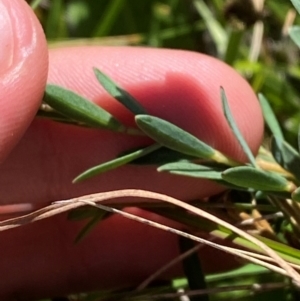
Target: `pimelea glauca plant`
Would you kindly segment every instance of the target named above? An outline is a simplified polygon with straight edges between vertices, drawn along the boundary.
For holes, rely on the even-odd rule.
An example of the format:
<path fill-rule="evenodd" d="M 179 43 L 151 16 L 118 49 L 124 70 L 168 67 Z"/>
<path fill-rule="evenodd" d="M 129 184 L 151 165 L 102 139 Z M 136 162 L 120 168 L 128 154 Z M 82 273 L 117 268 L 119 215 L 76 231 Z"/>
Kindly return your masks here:
<path fill-rule="evenodd" d="M 116 84 L 100 70 L 94 69 L 95 76 L 108 93 L 134 114 L 137 128 L 127 127 L 103 109 L 73 92 L 54 85 L 47 85 L 44 100 L 38 115 L 58 121 L 86 127 L 100 128 L 130 135 L 149 136 L 154 142 L 150 146 L 140 149 L 131 150 L 108 162 L 101 162 L 80 174 L 74 179 L 74 183 L 80 182 L 126 164 L 152 164 L 154 156 L 162 158 L 157 167 L 157 172 L 167 172 L 183 177 L 191 177 L 211 180 L 228 187 L 231 191 L 222 196 L 229 202 L 232 223 L 230 224 L 200 209 L 209 204 L 185 204 L 177 200 L 149 192 L 140 193 L 130 190 L 92 195 L 55 203 L 31 215 L 43 218 L 43 214 L 47 212 L 49 216 L 73 209 L 68 215 L 71 220 L 88 219 L 87 224 L 78 235 L 77 242 L 84 238 L 95 225 L 110 214 L 116 213 L 177 234 L 183 237 L 179 242 L 183 257 L 193 245 L 192 241 L 204 243 L 245 259 L 255 264 L 236 270 L 231 274 L 218 274 L 219 280 L 203 276 L 197 257 L 191 257 L 191 261 L 184 261 L 186 279 L 173 282 L 173 288 L 189 286 L 199 298 L 194 300 L 208 300 L 208 296 L 226 290 L 219 284 L 233 278 L 244 276 L 265 275 L 270 270 L 274 272 L 271 277 L 272 283 L 263 284 L 259 287 L 249 283 L 243 288 L 253 294 L 263 290 L 284 288 L 293 294 L 300 287 L 300 276 L 297 271 L 300 267 L 299 237 L 300 233 L 300 161 L 299 146 L 297 150 L 286 141 L 279 124 L 265 96 L 259 93 L 259 99 L 264 113 L 265 121 L 272 135 L 269 144 L 261 146 L 258 156 L 254 157 L 236 125 L 229 108 L 225 91 L 220 86 L 220 96 L 225 117 L 235 136 L 248 158 L 248 163 L 244 164 L 235 161 L 170 122 L 148 114 L 138 101 Z M 191 233 L 186 233 L 144 220 L 121 211 L 127 204 L 108 206 L 101 205 L 100 201 L 120 196 L 133 196 L 155 198 L 161 202 L 157 204 L 139 204 L 138 206 L 180 222 L 191 228 L 208 232 L 213 238 L 207 241 Z M 114 294 L 112 298 L 116 300 L 142 300 L 154 298 L 153 292 L 144 290 L 150 280 L 142 284 L 135 294 L 126 297 Z M 23 216 L 12 220 L 0 223 L 0 229 L 3 230 L 17 226 L 20 220 L 27 221 Z M 300 27 L 295 26 L 289 29 L 290 36 L 300 48 Z M 233 249 L 214 243 L 214 238 L 231 239 L 235 245 Z M 92 299 L 91 295 L 83 295 L 82 300 L 99 300 L 107 298 L 98 294 Z M 300 14 L 300 0 L 291 0 L 295 7 Z M 215 289 L 206 290 L 207 282 Z M 242 290 L 242 286 L 236 286 L 233 290 Z M 168 202 L 177 206 L 169 207 Z M 218 45 L 222 52 L 222 42 Z M 206 218 L 205 222 L 198 217 Z M 197 283 L 196 287 L 190 283 Z"/>

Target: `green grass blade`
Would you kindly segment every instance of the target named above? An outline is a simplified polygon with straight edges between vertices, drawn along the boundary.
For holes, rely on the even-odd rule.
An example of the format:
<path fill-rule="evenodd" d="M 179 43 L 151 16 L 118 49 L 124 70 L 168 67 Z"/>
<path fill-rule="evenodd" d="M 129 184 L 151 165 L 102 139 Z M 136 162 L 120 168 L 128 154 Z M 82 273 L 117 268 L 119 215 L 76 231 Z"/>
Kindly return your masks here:
<path fill-rule="evenodd" d="M 35 10 L 40 5 L 43 0 L 33 0 L 32 2 L 31 0 L 30 7 L 33 9 L 31 10 Z"/>
<path fill-rule="evenodd" d="M 300 26 L 293 26 L 289 28 L 289 35 L 290 37 L 299 48 L 300 48 Z"/>
<path fill-rule="evenodd" d="M 67 33 L 66 23 L 64 19 L 65 17 L 65 1 L 61 0 L 57 0 L 49 2 L 50 6 L 50 10 L 49 11 L 47 20 L 45 26 L 44 24 L 44 28 L 47 39 L 55 40 L 59 38 L 66 37 Z"/>
<path fill-rule="evenodd" d="M 126 128 L 116 119 L 109 113 L 100 107 L 77 94 L 72 91 L 63 88 L 55 85 L 47 85 L 45 92 L 44 98 L 44 102 L 50 105 L 54 109 L 60 113 L 74 120 L 82 123 L 89 126 L 96 127 L 100 127 L 106 129 L 124 132 Z"/>
<path fill-rule="evenodd" d="M 259 99 L 263 113 L 265 121 L 273 135 L 274 136 L 281 140 L 284 140 L 284 137 L 281 128 L 277 119 L 268 101 L 263 94 L 258 94 Z"/>
<path fill-rule="evenodd" d="M 241 166 L 237 167 L 226 169 L 222 174 L 222 178 L 226 181 L 235 185 L 247 188 L 252 188 L 256 190 L 269 191 L 284 191 L 291 192 L 292 187 L 290 183 L 283 177 L 277 174 L 265 171 L 251 167 L 245 166 Z"/>
<path fill-rule="evenodd" d="M 216 151 L 211 147 L 204 143 L 194 136 L 183 130 L 171 123 L 157 117 L 148 115 L 138 115 L 135 117 L 136 123 L 141 130 L 154 140 L 166 147 L 185 154 L 206 159 L 210 159 L 214 156 Z"/>
<path fill-rule="evenodd" d="M 107 6 L 102 16 L 101 21 L 97 24 L 99 24 L 92 36 L 94 37 L 98 36 L 96 37 L 104 36 L 109 34 L 111 29 L 116 22 L 116 19 L 122 10 L 125 3 L 125 0 L 111 0 L 107 2 Z"/>
<path fill-rule="evenodd" d="M 93 167 L 87 170 L 76 177 L 73 181 L 73 183 L 77 183 L 105 172 L 116 168 L 126 164 L 134 160 L 150 153 L 156 150 L 162 146 L 158 144 L 154 144 L 150 146 L 142 149 L 141 149 L 129 154 L 123 156 Z"/>
<path fill-rule="evenodd" d="M 294 7 L 295 7 L 299 14 L 300 14 L 300 0 L 291 0 L 292 3 Z"/>
<path fill-rule="evenodd" d="M 200 231 L 204 231 L 217 238 L 228 241 L 231 241 L 235 244 L 242 247 L 256 252 L 261 253 L 261 249 L 256 245 L 249 241 L 244 238 L 235 236 L 233 232 L 210 221 L 200 219 L 196 216 L 188 215 L 177 209 L 161 208 L 151 208 L 150 211 L 161 215 L 169 219 L 174 220 L 194 229 L 198 229 Z M 257 238 L 263 242 L 268 246 L 277 252 L 280 256 L 286 260 L 296 264 L 300 265 L 300 251 L 297 249 L 289 246 L 280 242 L 275 241 L 258 235 L 253 235 Z"/>
<path fill-rule="evenodd" d="M 238 141 L 247 157 L 248 157 L 250 163 L 255 167 L 256 167 L 256 162 L 254 157 L 248 145 L 244 139 L 235 122 L 230 110 L 225 92 L 223 88 L 221 86 L 221 97 L 223 109 L 224 114 L 229 125 Z"/>
<path fill-rule="evenodd" d="M 207 288 L 205 277 L 197 252 L 194 252 L 189 256 L 183 259 L 182 262 L 184 273 L 188 281 L 189 289 L 192 290 L 202 290 Z M 179 245 L 180 253 L 183 254 L 187 252 L 191 249 L 195 247 L 195 242 L 187 238 L 183 237 L 179 237 Z M 200 296 L 191 296 L 189 301 L 209 301 L 208 293 Z"/>
<path fill-rule="evenodd" d="M 207 5 L 203 0 L 194 0 L 193 2 L 196 9 L 203 19 L 210 34 L 215 44 L 218 51 L 219 57 L 223 57 L 225 53 L 226 45 L 228 44 L 228 40 L 227 33 L 223 28 L 222 26 L 215 17 Z"/>
<path fill-rule="evenodd" d="M 273 137 L 272 141 L 271 142 L 271 150 L 274 157 L 277 162 L 278 163 L 293 174 L 299 181 L 300 179 L 300 154 L 289 144 L 285 141 L 278 140 L 277 137 Z"/>
<path fill-rule="evenodd" d="M 147 114 L 147 112 L 137 100 L 127 92 L 121 88 L 116 84 L 106 75 L 98 69 L 94 67 L 94 72 L 98 81 L 103 87 L 111 96 L 117 100 L 134 114 Z"/>
<path fill-rule="evenodd" d="M 224 58 L 224 60 L 227 64 L 232 65 L 237 58 L 239 53 L 239 46 L 243 37 L 244 31 L 240 30 L 236 30 L 232 29 L 230 33 L 230 34 L 226 51 Z"/>

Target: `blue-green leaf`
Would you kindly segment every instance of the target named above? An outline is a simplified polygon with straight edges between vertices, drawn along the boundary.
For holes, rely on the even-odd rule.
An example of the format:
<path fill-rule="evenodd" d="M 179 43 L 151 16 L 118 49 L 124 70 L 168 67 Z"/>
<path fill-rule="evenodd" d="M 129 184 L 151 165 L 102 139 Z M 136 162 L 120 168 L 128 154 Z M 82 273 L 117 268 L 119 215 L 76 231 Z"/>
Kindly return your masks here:
<path fill-rule="evenodd" d="M 298 47 L 299 49 L 300 47 L 300 26 L 293 26 L 289 28 L 289 35 L 290 37 Z"/>
<path fill-rule="evenodd" d="M 96 208 L 99 210 L 95 212 L 94 215 L 80 231 L 76 237 L 75 239 L 75 243 L 78 243 L 82 241 L 99 223 L 100 222 L 110 216 L 111 214 L 106 211 Z"/>
<path fill-rule="evenodd" d="M 300 154 L 289 144 L 285 141 L 282 141 L 276 137 L 273 137 L 272 141 L 271 142 L 271 150 L 274 157 L 277 162 L 278 163 L 283 167 L 289 171 L 299 180 L 300 180 Z"/>
<path fill-rule="evenodd" d="M 184 130 L 169 122 L 154 116 L 146 115 L 137 115 L 135 119 L 137 126 L 147 135 L 154 140 L 158 142 L 162 145 L 166 147 L 181 153 L 199 158 L 208 159 L 221 163 L 232 166 L 240 165 L 239 163 L 227 157 L 218 151 L 201 141 L 197 138 Z"/>
<path fill-rule="evenodd" d="M 148 154 L 156 150 L 162 146 L 158 144 L 154 144 L 152 145 L 147 147 L 136 151 L 132 153 L 123 156 L 112 160 L 93 167 L 89 169 L 82 173 L 73 180 L 73 183 L 76 183 L 82 181 L 100 174 L 105 172 L 116 168 L 126 164 L 138 158 Z"/>
<path fill-rule="evenodd" d="M 291 0 L 292 3 L 300 15 L 300 0 Z"/>
<path fill-rule="evenodd" d="M 44 99 L 42 99 L 54 109 L 73 120 L 83 123 L 85 125 L 95 127 L 99 127 L 111 130 L 120 131 L 125 131 L 126 128 L 116 119 L 109 113 L 100 107 L 77 94 L 67 89 L 54 85 L 47 85 L 45 92 Z"/>
<path fill-rule="evenodd" d="M 222 173 L 222 178 L 226 181 L 235 185 L 240 186 L 246 188 L 252 188 L 256 190 L 269 191 L 284 191 L 291 192 L 292 184 L 283 177 L 277 174 L 265 171 L 251 167 L 247 166 L 241 166 L 237 167 L 233 167 L 228 169 Z"/>
<path fill-rule="evenodd" d="M 248 158 L 249 162 L 254 166 L 256 166 L 256 162 L 254 157 L 248 145 L 242 135 L 235 122 L 230 110 L 225 92 L 223 88 L 221 86 L 221 97 L 223 109 L 224 114 L 227 121 L 234 134 L 242 148 L 244 152 Z"/>
<path fill-rule="evenodd" d="M 180 162 L 169 163 L 161 166 L 157 169 L 159 172 L 163 171 L 167 171 L 172 174 L 180 175 L 184 176 L 200 178 L 215 180 L 222 180 L 221 172 L 224 171 L 224 168 L 200 165 L 193 163 L 184 161 L 180 161 Z"/>
<path fill-rule="evenodd" d="M 160 165 L 178 161 L 183 160 L 192 160 L 197 158 L 194 156 L 190 156 L 170 149 L 165 147 L 162 147 L 157 150 L 149 154 L 130 162 L 130 164 L 145 165 Z M 127 155 L 130 152 L 126 152 Z M 125 152 L 124 154 L 121 155 L 125 155 Z"/>
<path fill-rule="evenodd" d="M 258 94 L 259 99 L 263 113 L 265 121 L 273 135 L 274 136 L 281 140 L 284 140 L 284 137 L 281 128 L 277 119 L 268 101 L 263 94 Z"/>
<path fill-rule="evenodd" d="M 187 155 L 209 159 L 213 157 L 216 151 L 211 147 L 204 143 L 194 136 L 185 131 L 173 124 L 169 122 L 154 116 L 146 115 L 138 115 L 135 117 L 136 123 L 141 130 L 154 140 L 158 142 L 164 146 Z"/>
<path fill-rule="evenodd" d="M 147 114 L 147 112 L 137 100 L 131 95 L 126 91 L 120 87 L 111 79 L 97 68 L 94 68 L 94 72 L 98 81 L 103 87 L 111 96 L 117 100 L 134 114 Z"/>

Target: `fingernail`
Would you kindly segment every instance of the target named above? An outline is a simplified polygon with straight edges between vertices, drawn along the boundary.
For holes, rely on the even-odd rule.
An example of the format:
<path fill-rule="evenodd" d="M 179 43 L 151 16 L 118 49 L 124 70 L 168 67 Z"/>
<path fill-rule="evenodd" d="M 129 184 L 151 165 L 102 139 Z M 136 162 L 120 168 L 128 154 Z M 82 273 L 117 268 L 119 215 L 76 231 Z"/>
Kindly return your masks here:
<path fill-rule="evenodd" d="M 5 4 L 4 5 L 5 1 L 1 0 L 0 1 L 0 55 L 0 67 L 1 73 L 4 72 L 8 69 L 9 69 L 13 62 L 14 44 L 13 29 L 9 12 Z"/>

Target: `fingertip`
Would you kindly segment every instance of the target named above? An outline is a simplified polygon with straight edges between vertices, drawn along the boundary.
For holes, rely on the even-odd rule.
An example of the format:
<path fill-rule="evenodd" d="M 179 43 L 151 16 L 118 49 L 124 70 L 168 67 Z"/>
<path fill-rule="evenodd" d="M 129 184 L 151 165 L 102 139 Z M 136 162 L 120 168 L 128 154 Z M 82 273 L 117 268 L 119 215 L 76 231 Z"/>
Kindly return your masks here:
<path fill-rule="evenodd" d="M 48 53 L 46 41 L 41 26 L 38 21 L 33 12 L 25 1 L 9 0 L 2 0 L 0 3 L 0 8 L 1 46 L 2 50 L 0 56 L 0 100 L 1 119 L 0 136 L 0 162 L 3 161 L 13 147 L 18 141 L 28 127 L 38 108 L 44 89 L 46 82 L 48 67 Z"/>
<path fill-rule="evenodd" d="M 99 68 L 137 99 L 149 113 L 167 120 L 186 130 L 208 144 L 237 160 L 246 160 L 246 156 L 231 131 L 222 111 L 220 96 L 220 86 L 224 86 L 229 102 L 230 108 L 238 126 L 254 154 L 258 151 L 263 133 L 263 121 L 260 107 L 256 97 L 249 84 L 233 69 L 216 59 L 195 52 L 143 48 L 117 47 L 76 47 L 51 50 L 48 81 L 75 91 L 98 104 L 124 123 L 134 122 L 134 116 L 120 104 L 106 93 L 97 81 L 93 72 L 93 67 Z M 125 166 L 98 176 L 86 182 L 74 185 L 70 182 L 81 172 L 91 167 L 110 160 L 129 150 L 144 146 L 149 142 L 135 136 L 129 136 L 107 131 L 70 126 L 40 119 L 35 121 L 18 147 L 2 167 L 5 172 L 2 182 L 9 185 L 17 180 L 20 184 L 17 192 L 13 187 L 2 192 L 2 198 L 17 203 L 34 201 L 42 205 L 52 200 L 64 199 L 91 193 L 119 189 L 134 188 L 148 190 L 170 195 L 182 200 L 190 200 L 210 196 L 221 192 L 225 188 L 211 181 L 156 172 L 156 166 Z M 16 166 L 21 166 L 15 173 Z"/>
<path fill-rule="evenodd" d="M 72 48 L 50 50 L 50 60 L 49 81 L 63 85 L 84 95 L 109 111 L 120 120 L 133 122 L 133 116 L 118 103 L 109 97 L 96 80 L 92 70 L 94 66 L 108 74 L 112 79 L 133 94 L 151 114 L 169 120 L 193 134 L 210 145 L 238 160 L 246 161 L 246 157 L 231 131 L 223 114 L 220 95 L 220 86 L 224 87 L 229 103 L 234 118 L 254 154 L 257 152 L 261 142 L 263 133 L 263 120 L 261 110 L 255 94 L 248 83 L 232 68 L 219 60 L 199 53 L 175 50 L 122 47 L 76 47 Z"/>

